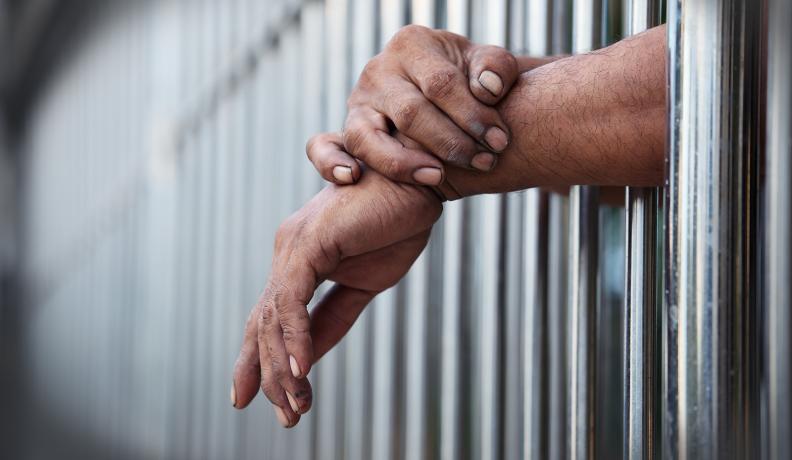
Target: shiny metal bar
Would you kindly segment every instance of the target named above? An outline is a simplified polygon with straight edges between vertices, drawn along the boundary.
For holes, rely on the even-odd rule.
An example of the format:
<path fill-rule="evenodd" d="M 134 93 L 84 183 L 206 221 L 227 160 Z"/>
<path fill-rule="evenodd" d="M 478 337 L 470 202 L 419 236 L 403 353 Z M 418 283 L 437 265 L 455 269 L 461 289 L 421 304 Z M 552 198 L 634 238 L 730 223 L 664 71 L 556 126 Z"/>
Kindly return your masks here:
<path fill-rule="evenodd" d="M 523 343 L 523 434 L 522 457 L 528 459 L 537 459 L 548 458 L 547 447 L 547 429 L 546 424 L 551 415 L 547 410 L 548 370 L 546 363 L 547 288 L 548 224 L 548 195 L 540 190 L 532 190 L 526 193 L 523 225 L 525 238 L 522 255 L 523 261 L 524 307 L 522 327 Z"/>
<path fill-rule="evenodd" d="M 792 329 L 792 317 L 789 312 L 792 301 L 789 288 L 792 277 L 792 249 L 789 236 L 792 195 L 792 138 L 792 85 L 789 78 L 792 73 L 791 31 L 792 17 L 792 3 L 784 0 L 769 0 L 768 80 L 767 179 L 766 197 L 767 209 L 766 290 L 767 312 L 767 366 L 769 439 L 766 459 L 792 458 L 792 415 L 788 409 L 792 391 L 792 341 L 789 334 Z"/>
<path fill-rule="evenodd" d="M 594 187 L 582 187 L 576 186 L 570 191 L 569 252 L 570 261 L 569 268 L 569 366 L 570 374 L 568 404 L 569 417 L 568 424 L 569 435 L 568 458 L 581 459 L 592 458 L 595 446 L 594 432 L 596 383 L 596 357 L 597 257 L 598 235 L 598 189 Z"/>
<path fill-rule="evenodd" d="M 547 422 L 549 418 L 548 404 L 550 372 L 546 363 L 549 351 L 548 308 L 548 251 L 549 199 L 548 194 L 536 188 L 524 193 L 523 226 L 524 237 L 522 257 L 523 283 L 523 312 L 522 325 L 523 347 L 523 428 L 522 457 L 528 459 L 547 459 L 549 449 Z M 550 53 L 550 14 L 551 2 L 547 0 L 528 0 L 526 6 L 526 23 L 523 28 L 525 52 L 532 56 L 542 56 Z"/>
<path fill-rule="evenodd" d="M 574 186 L 570 191 L 569 252 L 569 296 L 568 300 L 569 318 L 569 365 L 570 375 L 568 399 L 568 459 L 592 459 L 595 451 L 594 426 L 596 405 L 597 297 L 598 237 L 598 211 L 599 193 L 597 187 L 585 186 Z M 573 5 L 573 25 L 572 52 L 583 53 L 599 47 L 601 38 L 601 4 L 599 0 L 576 0 Z"/>
<path fill-rule="evenodd" d="M 632 459 L 653 459 L 659 456 L 659 431 L 660 425 L 659 400 L 660 322 L 656 288 L 656 271 L 658 190 L 654 188 L 640 188 L 628 187 L 626 191 L 626 271 L 624 319 L 624 401 L 623 405 L 625 429 L 624 440 L 624 457 Z M 638 34 L 659 22 L 659 0 L 630 0 L 627 4 L 627 34 Z"/>
<path fill-rule="evenodd" d="M 462 457 L 462 428 L 461 417 L 465 412 L 461 407 L 464 403 L 462 396 L 463 389 L 460 380 L 462 376 L 462 310 L 463 269 L 464 225 L 467 207 L 463 201 L 455 201 L 444 204 L 443 223 L 443 266 L 445 267 L 443 275 L 441 361 L 440 448 L 440 457 L 444 460 L 455 460 Z M 464 35 L 468 33 L 468 13 L 469 5 L 466 0 L 448 0 L 446 6 L 446 28 L 452 32 Z"/>
<path fill-rule="evenodd" d="M 398 348 L 401 343 L 397 326 L 400 320 L 399 289 L 398 285 L 380 294 L 370 308 L 374 308 L 373 331 L 373 347 L 374 351 L 372 400 L 375 408 L 372 414 L 371 429 L 371 458 L 387 460 L 398 458 L 401 446 L 402 433 L 400 408 L 398 404 L 400 384 L 397 360 L 399 356 Z M 380 30 L 379 44 L 381 48 L 406 23 L 406 0 L 380 0 Z"/>
<path fill-rule="evenodd" d="M 568 286 L 567 276 L 569 271 L 568 252 L 570 247 L 569 240 L 569 204 L 566 198 L 552 193 L 549 197 L 548 224 L 548 284 L 547 333 L 548 350 L 547 354 L 548 366 L 548 413 L 553 415 L 548 420 L 548 458 L 566 458 L 568 437 L 567 435 L 569 415 L 568 408 L 568 388 L 570 378 L 568 374 L 568 334 L 569 326 L 567 306 Z"/>
<path fill-rule="evenodd" d="M 345 339 L 346 345 L 346 358 L 345 413 L 346 425 L 344 433 L 344 459 L 361 460 L 371 458 L 370 449 L 371 434 L 370 429 L 370 414 L 373 409 L 370 395 L 371 389 L 370 366 L 372 361 L 371 344 L 371 335 L 373 312 L 371 308 L 366 308 L 357 320 Z M 351 70 L 348 76 L 350 88 L 354 85 L 364 66 L 376 51 L 376 30 L 377 22 L 372 20 L 376 11 L 377 2 L 369 0 L 354 0 L 350 3 L 351 15 Z"/>
<path fill-rule="evenodd" d="M 344 414 L 345 400 L 344 386 L 345 352 L 346 345 L 343 341 L 325 355 L 316 367 L 318 384 L 315 408 L 317 420 L 314 455 L 316 459 L 335 460 L 340 459 L 344 442 L 345 419 Z M 328 57 L 325 61 L 325 70 L 327 77 L 325 98 L 326 107 L 325 130 L 334 131 L 342 129 L 346 114 L 346 98 L 349 86 L 349 16 L 350 0 L 328 0 L 325 4 L 325 52 Z"/>
<path fill-rule="evenodd" d="M 756 283 L 756 201 L 762 94 L 760 90 L 761 74 L 762 10 L 750 1 L 711 1 L 669 3 L 670 87 L 668 184 L 666 206 L 666 287 L 663 306 L 667 311 L 667 373 L 664 391 L 663 455 L 672 458 L 746 458 L 758 455 L 758 344 L 757 333 L 758 307 Z"/>
<path fill-rule="evenodd" d="M 506 225 L 505 206 L 505 195 L 486 195 L 476 198 L 481 220 L 480 238 L 477 242 L 481 264 L 478 269 L 480 282 L 479 302 L 476 308 L 480 310 L 480 402 L 480 419 L 481 441 L 479 458 L 487 460 L 500 458 L 502 454 L 501 432 L 503 431 L 500 399 L 501 388 L 503 384 L 501 358 L 503 351 L 503 330 L 502 323 L 504 315 L 503 296 L 499 289 L 502 284 L 503 244 L 502 228 Z M 482 41 L 489 44 L 505 46 L 507 29 L 507 0 L 490 1 L 480 3 L 473 1 L 475 5 L 483 10 L 482 35 Z M 480 24 L 477 20 L 472 24 Z"/>
<path fill-rule="evenodd" d="M 428 418 L 430 411 L 430 404 L 428 382 L 429 358 L 431 354 L 429 348 L 429 277 L 430 251 L 428 246 L 415 262 L 405 280 L 406 315 L 404 336 L 405 340 L 405 383 L 404 400 L 405 406 L 404 457 L 418 460 L 431 457 L 429 446 L 431 441 L 429 427 L 431 422 Z M 411 23 L 434 28 L 436 4 L 434 0 L 411 0 Z"/>

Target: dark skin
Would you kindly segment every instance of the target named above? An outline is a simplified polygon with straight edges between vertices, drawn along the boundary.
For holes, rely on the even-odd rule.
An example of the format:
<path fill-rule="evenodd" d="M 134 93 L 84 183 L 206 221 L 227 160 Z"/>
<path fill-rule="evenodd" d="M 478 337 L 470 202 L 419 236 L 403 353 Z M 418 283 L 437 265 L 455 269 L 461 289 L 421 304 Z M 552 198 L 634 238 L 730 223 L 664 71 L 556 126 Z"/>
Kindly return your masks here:
<path fill-rule="evenodd" d="M 572 185 L 629 186 L 657 186 L 663 182 L 665 123 L 665 29 L 664 25 L 595 52 L 554 60 L 515 77 L 513 86 L 503 77 L 500 93 L 481 103 L 480 69 L 458 67 L 472 61 L 464 59 L 454 64 L 464 79 L 457 78 L 446 64 L 470 51 L 464 43 L 444 57 L 416 59 L 414 54 L 431 48 L 426 40 L 445 40 L 447 33 L 420 29 L 421 33 L 401 37 L 399 46 L 389 46 L 378 59 L 389 61 L 368 67 L 350 99 L 350 112 L 343 136 L 331 133 L 316 136 L 308 145 L 308 154 L 323 176 L 339 183 L 357 183 L 350 188 L 331 184 L 284 224 L 278 232 L 271 276 L 262 298 L 251 313 L 234 374 L 232 402 L 237 409 L 247 406 L 260 387 L 276 408 L 278 419 L 286 427 L 294 426 L 311 405 L 313 395 L 306 377 L 312 365 L 342 338 L 362 310 L 375 295 L 399 281 L 423 249 L 432 226 L 441 213 L 443 201 L 484 193 L 500 193 L 535 187 L 565 188 Z M 406 81 L 414 82 L 409 98 L 400 99 L 381 93 L 394 86 L 392 73 L 412 70 Z M 306 307 L 320 281 L 332 280 L 337 283 L 309 315 Z M 416 172 L 423 168 L 440 168 L 440 180 L 430 187 L 417 185 Z M 485 134 L 493 126 L 507 133 L 506 146 L 499 148 Z M 414 62 L 429 64 L 444 58 L 440 72 L 417 71 Z M 438 92 L 430 83 L 439 76 L 458 83 Z M 338 167 L 348 168 L 348 181 L 338 181 L 333 172 Z M 475 159 L 481 152 L 493 157 L 489 168 L 483 163 Z M 441 110 L 414 110 L 425 106 L 419 96 Z M 489 87 L 498 88 L 491 78 L 484 79 Z M 432 179 L 432 174 L 417 174 L 420 179 Z M 449 131 L 458 139 L 449 145 Z M 432 115 L 416 122 L 417 115 Z M 408 128 L 395 135 L 393 128 Z M 502 97 L 495 107 L 486 105 Z M 486 129 L 474 129 L 477 122 Z"/>

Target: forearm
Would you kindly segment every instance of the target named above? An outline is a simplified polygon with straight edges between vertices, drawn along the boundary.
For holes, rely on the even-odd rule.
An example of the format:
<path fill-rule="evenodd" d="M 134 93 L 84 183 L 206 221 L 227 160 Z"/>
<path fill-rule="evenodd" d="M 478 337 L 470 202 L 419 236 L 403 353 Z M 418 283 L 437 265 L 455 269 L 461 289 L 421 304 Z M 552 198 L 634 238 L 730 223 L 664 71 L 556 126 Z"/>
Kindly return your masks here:
<path fill-rule="evenodd" d="M 523 74 L 498 109 L 513 133 L 510 145 L 498 158 L 498 164 L 491 172 L 485 173 L 447 167 L 446 181 L 440 188 L 443 194 L 452 199 L 481 193 L 505 192 L 546 185 L 618 185 L 645 186 L 658 185 L 662 182 L 664 166 L 663 159 L 666 119 L 666 52 L 665 25 L 598 51 L 561 59 Z"/>
<path fill-rule="evenodd" d="M 519 72 L 522 73 L 528 72 L 536 68 L 567 57 L 566 55 L 549 56 L 537 57 L 524 55 L 522 56 L 516 56 L 517 63 Z"/>

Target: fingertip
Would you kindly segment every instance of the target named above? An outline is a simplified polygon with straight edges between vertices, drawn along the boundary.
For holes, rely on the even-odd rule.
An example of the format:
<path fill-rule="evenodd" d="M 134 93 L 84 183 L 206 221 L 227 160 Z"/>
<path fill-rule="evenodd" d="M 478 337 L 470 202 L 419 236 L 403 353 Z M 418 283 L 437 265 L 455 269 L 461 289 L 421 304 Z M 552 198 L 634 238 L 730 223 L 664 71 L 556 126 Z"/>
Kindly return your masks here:
<path fill-rule="evenodd" d="M 288 412 L 295 415 L 292 417 L 287 413 L 287 410 L 276 405 L 273 405 L 276 417 L 281 426 L 288 429 L 293 427 L 297 424 L 299 420 L 299 416 L 291 411 Z"/>
<path fill-rule="evenodd" d="M 355 181 L 352 169 L 346 166 L 339 166 L 334 167 L 332 171 L 333 178 L 335 179 L 334 182 L 341 185 L 346 185 L 353 184 Z"/>
<path fill-rule="evenodd" d="M 503 81 L 500 76 L 496 73 L 490 70 L 485 70 L 479 75 L 478 79 L 479 83 L 494 97 L 501 97 L 503 90 Z"/>
<path fill-rule="evenodd" d="M 292 374 L 295 378 L 299 378 L 303 377 L 303 375 L 300 367 L 296 359 L 292 354 L 289 358 L 290 362 L 290 367 Z"/>
<path fill-rule="evenodd" d="M 413 179 L 418 183 L 422 185 L 431 186 L 436 186 L 441 184 L 443 180 L 443 173 L 440 168 L 432 167 L 423 167 L 416 170 L 413 174 Z"/>
<path fill-rule="evenodd" d="M 507 133 L 503 130 L 498 127 L 493 127 L 488 129 L 485 135 L 485 140 L 487 144 L 493 151 L 497 152 L 501 152 L 507 148 L 509 143 L 509 137 Z"/>

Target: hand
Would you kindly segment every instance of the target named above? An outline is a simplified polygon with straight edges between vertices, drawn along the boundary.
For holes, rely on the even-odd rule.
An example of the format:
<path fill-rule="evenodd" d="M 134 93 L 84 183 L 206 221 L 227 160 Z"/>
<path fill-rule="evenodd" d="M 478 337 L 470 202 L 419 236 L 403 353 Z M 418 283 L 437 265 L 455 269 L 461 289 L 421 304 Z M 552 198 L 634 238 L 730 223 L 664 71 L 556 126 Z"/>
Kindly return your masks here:
<path fill-rule="evenodd" d="M 494 166 L 497 152 L 503 151 L 509 144 L 509 129 L 493 106 L 507 94 L 519 75 L 518 62 L 508 51 L 500 47 L 475 45 L 462 36 L 419 26 L 407 26 L 397 33 L 382 53 L 371 60 L 365 68 L 348 101 L 349 111 L 339 148 L 330 150 L 324 159 L 311 158 L 325 179 L 338 184 L 349 184 L 359 180 L 361 173 L 357 158 L 373 169 L 395 181 L 435 186 L 443 182 L 444 162 L 464 168 L 488 171 Z M 405 136 L 417 142 L 419 148 L 409 148 L 391 136 L 394 127 Z M 317 151 L 309 145 L 308 152 Z"/>
<path fill-rule="evenodd" d="M 432 226 L 442 212 L 440 201 L 428 188 L 394 183 L 373 171 L 368 171 L 356 187 L 328 186 L 282 225 L 277 234 L 272 270 L 266 289 L 248 319 L 241 351 L 235 366 L 232 402 L 236 408 L 245 408 L 255 396 L 260 387 L 273 404 L 280 422 L 287 427 L 294 426 L 311 405 L 312 392 L 306 376 L 315 362 L 339 341 L 372 298 L 401 279 L 426 245 Z M 312 311 L 310 317 L 306 308 L 319 284 L 329 279 L 336 283 Z"/>

